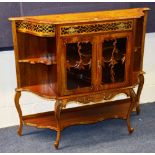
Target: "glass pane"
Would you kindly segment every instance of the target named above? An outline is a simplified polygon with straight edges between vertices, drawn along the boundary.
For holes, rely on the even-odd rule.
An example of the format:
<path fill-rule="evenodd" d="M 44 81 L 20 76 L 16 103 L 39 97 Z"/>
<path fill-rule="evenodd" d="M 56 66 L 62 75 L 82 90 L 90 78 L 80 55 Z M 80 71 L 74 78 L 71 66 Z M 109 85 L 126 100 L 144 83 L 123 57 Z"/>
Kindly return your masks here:
<path fill-rule="evenodd" d="M 91 85 L 91 68 L 92 50 L 92 44 L 89 42 L 80 42 L 76 43 L 67 43 L 66 46 L 67 50 L 66 48 L 67 69 L 67 88 L 68 90 L 80 88 L 85 87 L 90 87 Z"/>
<path fill-rule="evenodd" d="M 105 40 L 102 45 L 102 84 L 110 83 L 123 82 L 125 79 L 125 70 L 126 52 L 126 48 L 127 38 L 116 38 L 118 39 Z"/>

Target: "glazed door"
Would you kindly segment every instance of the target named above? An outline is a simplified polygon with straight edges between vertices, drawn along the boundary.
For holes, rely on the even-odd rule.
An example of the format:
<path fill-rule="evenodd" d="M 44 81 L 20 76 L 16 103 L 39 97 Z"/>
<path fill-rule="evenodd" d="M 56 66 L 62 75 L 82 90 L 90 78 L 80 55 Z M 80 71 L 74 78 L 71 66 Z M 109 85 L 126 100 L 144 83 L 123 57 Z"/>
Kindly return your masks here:
<path fill-rule="evenodd" d="M 92 37 L 83 37 L 85 38 L 79 37 L 73 37 L 71 38 L 66 38 L 63 40 L 64 48 L 63 54 L 64 54 L 64 78 L 64 95 L 87 92 L 92 91 L 94 88 L 94 82 L 95 68 L 94 64 L 96 57 L 94 50 L 95 46 L 96 48 L 94 40 Z"/>
<path fill-rule="evenodd" d="M 129 85 L 130 81 L 130 73 L 131 49 L 132 44 L 131 37 L 131 33 L 129 32 L 125 33 L 122 33 L 107 35 L 100 37 L 100 41 L 99 45 L 100 49 L 98 53 L 97 60 L 97 68 L 99 76 L 98 87 L 100 89 L 107 89 L 120 87 Z"/>

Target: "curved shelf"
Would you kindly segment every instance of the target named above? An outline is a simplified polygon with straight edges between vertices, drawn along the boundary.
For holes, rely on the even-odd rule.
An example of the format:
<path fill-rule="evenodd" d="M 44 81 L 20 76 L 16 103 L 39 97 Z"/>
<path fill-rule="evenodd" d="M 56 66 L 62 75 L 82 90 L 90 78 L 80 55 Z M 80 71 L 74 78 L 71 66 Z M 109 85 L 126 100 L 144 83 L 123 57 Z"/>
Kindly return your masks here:
<path fill-rule="evenodd" d="M 41 63 L 47 65 L 48 65 L 56 64 L 56 57 L 54 56 L 48 56 L 50 57 L 45 57 L 31 58 L 22 59 L 17 62 L 20 62 L 33 64 Z"/>
<path fill-rule="evenodd" d="M 50 84 L 38 84 L 40 85 L 35 85 L 19 88 L 17 88 L 16 91 L 27 91 L 35 94 L 40 96 L 44 98 L 51 99 L 56 99 L 57 94 L 56 93 Z"/>

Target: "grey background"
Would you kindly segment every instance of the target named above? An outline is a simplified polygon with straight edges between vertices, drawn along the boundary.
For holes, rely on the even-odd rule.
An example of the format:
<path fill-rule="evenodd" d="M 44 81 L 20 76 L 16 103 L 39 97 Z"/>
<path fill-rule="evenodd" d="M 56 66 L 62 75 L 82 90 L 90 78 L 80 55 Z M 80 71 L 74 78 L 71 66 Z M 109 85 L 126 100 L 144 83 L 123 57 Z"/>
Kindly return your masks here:
<path fill-rule="evenodd" d="M 12 48 L 13 44 L 12 41 L 11 24 L 8 20 L 9 17 L 32 15 L 55 14 L 56 13 L 79 12 L 94 11 L 102 10 L 121 9 L 129 8 L 144 7 L 148 7 L 152 9 L 149 12 L 147 28 L 147 32 L 155 32 L 155 2 L 1 2 L 0 5 L 0 51 L 5 50 Z"/>

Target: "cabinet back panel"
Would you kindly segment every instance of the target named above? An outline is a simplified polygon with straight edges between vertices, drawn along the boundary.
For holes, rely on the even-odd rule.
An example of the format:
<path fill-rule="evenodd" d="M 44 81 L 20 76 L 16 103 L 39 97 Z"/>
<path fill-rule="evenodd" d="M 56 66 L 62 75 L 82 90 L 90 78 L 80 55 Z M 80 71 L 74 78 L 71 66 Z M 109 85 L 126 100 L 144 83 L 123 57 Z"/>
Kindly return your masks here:
<path fill-rule="evenodd" d="M 40 37 L 29 34 L 26 34 L 18 32 L 17 34 L 18 42 L 19 59 L 31 58 L 36 57 L 43 57 L 48 55 L 49 54 L 54 54 L 55 50 L 55 38 L 45 37 Z"/>
<path fill-rule="evenodd" d="M 57 65 L 50 65 L 52 66 L 48 66 L 48 80 L 51 85 L 52 83 L 52 87 L 55 92 L 57 91 Z"/>
<path fill-rule="evenodd" d="M 49 82 L 49 78 L 50 80 L 51 81 L 56 80 L 54 78 L 50 79 L 52 76 L 52 68 L 49 68 L 51 67 L 43 64 L 35 64 L 35 65 L 27 63 L 22 63 L 19 65 L 20 69 L 20 73 L 21 83 L 21 87 L 24 87 L 33 85 L 44 84 Z"/>

